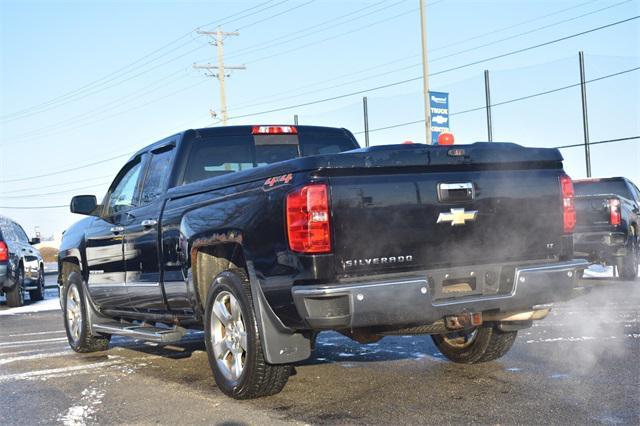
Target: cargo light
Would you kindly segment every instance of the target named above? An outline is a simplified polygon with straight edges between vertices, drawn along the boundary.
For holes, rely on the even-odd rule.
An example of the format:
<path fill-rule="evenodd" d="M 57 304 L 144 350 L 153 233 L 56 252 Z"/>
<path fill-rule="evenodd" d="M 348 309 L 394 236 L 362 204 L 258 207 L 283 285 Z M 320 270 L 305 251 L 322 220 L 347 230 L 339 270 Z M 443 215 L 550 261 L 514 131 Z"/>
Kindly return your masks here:
<path fill-rule="evenodd" d="M 565 233 L 572 233 L 576 224 L 576 213 L 574 201 L 574 187 L 571 178 L 567 175 L 560 175 L 560 183 L 562 195 L 563 215 L 563 228 Z"/>
<path fill-rule="evenodd" d="M 8 248 L 5 242 L 4 241 L 0 241 L 0 262 L 3 262 L 8 261 L 9 256 L 8 249 Z"/>
<path fill-rule="evenodd" d="M 297 134 L 297 128 L 293 126 L 253 126 L 252 131 L 252 135 L 265 134 Z"/>
<path fill-rule="evenodd" d="M 330 224 L 330 217 L 328 197 L 328 188 L 326 184 L 312 184 L 303 187 L 287 195 L 286 200 L 286 208 L 287 230 L 290 250 L 297 252 L 312 254 L 329 253 L 331 249 Z"/>
<path fill-rule="evenodd" d="M 620 199 L 609 199 L 608 204 L 610 215 L 610 224 L 616 226 L 621 224 Z"/>

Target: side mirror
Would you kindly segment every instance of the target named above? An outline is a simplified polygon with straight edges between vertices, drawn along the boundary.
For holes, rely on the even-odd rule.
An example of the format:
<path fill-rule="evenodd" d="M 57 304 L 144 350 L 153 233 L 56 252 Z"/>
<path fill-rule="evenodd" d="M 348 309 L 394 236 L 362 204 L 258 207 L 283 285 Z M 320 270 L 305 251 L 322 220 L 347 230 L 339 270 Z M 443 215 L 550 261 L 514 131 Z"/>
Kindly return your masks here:
<path fill-rule="evenodd" d="M 70 211 L 73 213 L 85 215 L 96 215 L 96 211 L 98 206 L 96 197 L 93 195 L 79 195 L 72 198 L 70 205 Z"/>
<path fill-rule="evenodd" d="M 39 237 L 35 237 L 31 239 L 29 243 L 32 245 L 36 245 L 41 243 L 41 239 Z"/>

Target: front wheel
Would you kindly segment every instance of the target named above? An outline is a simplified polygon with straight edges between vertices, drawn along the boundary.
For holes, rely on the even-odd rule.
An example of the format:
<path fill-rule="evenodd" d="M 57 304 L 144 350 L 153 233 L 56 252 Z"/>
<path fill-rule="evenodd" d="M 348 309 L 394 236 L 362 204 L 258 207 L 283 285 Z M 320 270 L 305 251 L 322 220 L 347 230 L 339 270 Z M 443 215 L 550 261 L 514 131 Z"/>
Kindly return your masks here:
<path fill-rule="evenodd" d="M 23 306 L 24 302 L 24 272 L 21 266 L 16 272 L 16 276 L 15 283 L 12 289 L 6 292 L 6 299 L 8 307 L 18 307 Z"/>
<path fill-rule="evenodd" d="M 469 331 L 464 331 L 451 333 L 444 335 L 432 335 L 433 341 L 442 354 L 450 360 L 457 363 L 472 364 L 491 361 L 499 358 L 503 356 L 509 351 L 513 344 L 517 335 L 517 331 L 502 332 L 493 326 L 481 326 Z"/>
<path fill-rule="evenodd" d="M 72 272 L 68 279 L 64 289 L 63 313 L 66 333 L 70 347 L 75 351 L 79 353 L 85 353 L 101 351 L 108 349 L 110 336 L 91 336 L 91 327 L 88 315 L 82 279 L 78 272 Z"/>
<path fill-rule="evenodd" d="M 284 387 L 293 368 L 289 365 L 274 365 L 266 363 L 261 344 L 259 330 L 254 313 L 250 285 L 244 271 L 237 270 L 222 273 L 215 278 L 208 293 L 205 311 L 205 340 L 210 366 L 219 389 L 227 395 L 236 399 L 249 399 L 278 394 Z"/>
<path fill-rule="evenodd" d="M 626 250 L 626 254 L 618 260 L 617 267 L 620 279 L 632 281 L 638 279 L 638 265 L 640 261 L 640 251 L 638 248 L 638 239 L 635 233 L 635 229 L 631 226 L 630 231 L 629 239 Z"/>

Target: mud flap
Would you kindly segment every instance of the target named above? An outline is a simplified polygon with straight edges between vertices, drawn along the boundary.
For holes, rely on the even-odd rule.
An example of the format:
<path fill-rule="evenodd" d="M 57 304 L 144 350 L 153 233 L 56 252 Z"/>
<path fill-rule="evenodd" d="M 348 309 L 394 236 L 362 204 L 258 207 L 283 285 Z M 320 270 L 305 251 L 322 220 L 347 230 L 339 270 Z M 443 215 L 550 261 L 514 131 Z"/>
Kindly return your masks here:
<path fill-rule="evenodd" d="M 260 329 L 260 337 L 265 359 L 270 364 L 286 364 L 301 361 L 309 358 L 311 354 L 311 339 L 300 333 L 296 333 L 284 326 L 269 305 L 264 295 L 258 278 L 251 262 L 247 262 L 247 269 L 249 276 L 256 320 Z"/>

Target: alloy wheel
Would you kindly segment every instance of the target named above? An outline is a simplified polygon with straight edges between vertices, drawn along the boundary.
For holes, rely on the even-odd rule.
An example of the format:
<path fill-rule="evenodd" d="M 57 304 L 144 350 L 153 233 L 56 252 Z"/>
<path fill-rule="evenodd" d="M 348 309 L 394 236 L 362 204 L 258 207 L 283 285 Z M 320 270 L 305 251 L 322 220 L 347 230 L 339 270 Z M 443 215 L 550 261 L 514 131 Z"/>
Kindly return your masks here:
<path fill-rule="evenodd" d="M 69 333 L 75 343 L 80 339 L 83 322 L 81 306 L 81 299 L 76 284 L 71 284 L 67 293 L 66 304 L 66 308 L 67 322 Z"/>
<path fill-rule="evenodd" d="M 216 297 L 213 307 L 210 324 L 211 336 L 211 342 L 217 365 L 224 376 L 229 380 L 234 381 L 238 381 L 242 375 L 245 366 L 247 354 L 247 336 L 245 324 L 240 304 L 234 295 L 227 291 L 221 291 Z"/>

